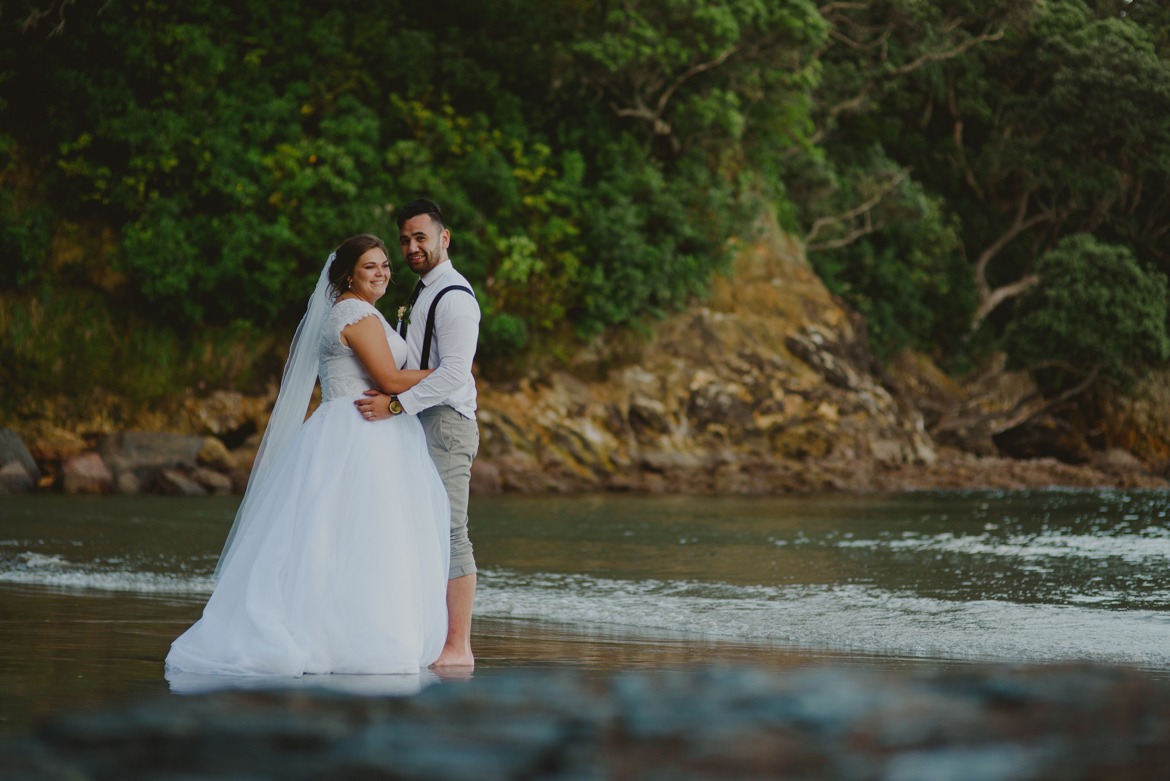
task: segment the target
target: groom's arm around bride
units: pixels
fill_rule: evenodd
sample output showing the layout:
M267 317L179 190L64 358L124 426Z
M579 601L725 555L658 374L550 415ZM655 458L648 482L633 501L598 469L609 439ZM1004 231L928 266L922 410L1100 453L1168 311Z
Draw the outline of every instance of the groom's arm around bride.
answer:
M396 398L371 390L358 404L363 413L372 412L371 420L382 420L397 412L418 415L426 434L429 450L447 491L451 510L451 562L447 598L449 631L446 644L434 667L470 667L475 663L470 644L471 617L476 585L476 567L466 527L471 466L480 442L476 417L476 389L471 370L478 338L480 310L468 281L455 269L447 254L451 236L438 205L422 198L405 206L398 217L400 246L405 262L420 278L398 326L406 339L408 350L407 368L435 368L433 374Z

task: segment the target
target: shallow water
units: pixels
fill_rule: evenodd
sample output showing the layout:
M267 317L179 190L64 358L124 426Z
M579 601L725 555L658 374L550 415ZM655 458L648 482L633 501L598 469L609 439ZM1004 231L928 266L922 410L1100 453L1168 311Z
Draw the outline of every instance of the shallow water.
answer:
M578 666L603 674L632 667L669 668L716 661L784 666L827 662L878 667L992 661L1096 660L1170 673L1170 533L1165 522L1170 497L1161 492L1047 491L1002 493L930 493L856 497L477 497L472 507L472 533L482 571L476 609L477 676L513 665ZM228 498L94 497L41 496L0 499L0 729L14 729L55 710L168 690L161 663L170 640L198 617L237 500ZM425 674L416 682L333 679L334 688L401 694L432 681ZM174 690L198 691L209 682L179 681Z

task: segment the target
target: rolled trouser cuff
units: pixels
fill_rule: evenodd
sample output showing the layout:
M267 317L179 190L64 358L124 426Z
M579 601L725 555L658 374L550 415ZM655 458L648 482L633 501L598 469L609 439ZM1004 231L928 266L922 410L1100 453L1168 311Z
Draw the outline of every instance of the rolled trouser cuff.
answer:
M458 563L452 559L449 575L449 580L453 580L477 573L477 567L473 557L469 553L465 561Z

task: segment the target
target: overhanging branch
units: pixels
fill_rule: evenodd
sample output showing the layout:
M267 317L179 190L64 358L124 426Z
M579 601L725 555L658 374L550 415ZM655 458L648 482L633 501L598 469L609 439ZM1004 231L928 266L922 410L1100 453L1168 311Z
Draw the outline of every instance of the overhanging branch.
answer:
M954 46L927 52L910 62L886 71L887 76L900 77L933 63L952 59L980 44L1000 40L1006 33L1006 27L1001 27L993 32L985 32ZM843 113L857 111L865 104L866 100L879 86L879 78L870 78L853 96L826 108L825 119L811 137L812 143L818 143L826 134L829 121ZM847 8L867 9L869 3L830 3L820 9L822 17L832 10ZM831 38L857 49L869 48L869 45L856 42L835 31L830 31ZM952 21L943 31L948 33L960 26L964 20L960 18ZM884 44L892 30L886 30L873 46Z
M986 317L1003 302L1024 292L1039 282L1041 278L1034 274L1030 274L1013 283L997 288L990 292L988 296L981 301L972 322L971 330L976 330Z
M991 427L991 435L998 434L1020 425L1070 400L1087 390L1098 377L1102 368L1101 364L1094 365L1085 373L1063 363L1060 367L1075 374L1085 374L1084 379L1078 384L1035 408L1019 411L1020 404L1009 418ZM1050 365L1055 365L1055 362L1048 362L1030 368L1032 371Z
M676 91L688 80L699 74L722 65L740 47L732 45L712 60L694 65L676 78L659 96L654 109L650 108L642 94L635 94L633 107L621 107L611 101L610 107L618 116L639 118L648 121L652 126L656 135L669 136L672 131L671 125L663 118L668 102Z
M933 62L942 61L956 57L973 47L982 43L996 41L1002 38L1006 33L1006 27L1002 27L993 33L985 33L970 39L950 49L929 52L910 62L893 70L894 75L904 75ZM953 27L957 27L963 20L957 20Z
M815 220L804 240L808 251L844 246L862 236L880 229L885 223L879 223L875 228L869 219L869 212L880 203L883 198L903 181L909 175L911 168L901 171L881 188L874 196L853 209L833 216L819 218ZM866 226L851 233L846 240L839 239L817 244L812 243L822 228L841 222L850 221L862 216L866 217Z
M866 235L876 232L885 226L884 220L874 224L868 212L864 216L863 225L855 229L845 236L837 239L806 245L807 252L839 248L850 244Z
M986 277L986 268L991 259L995 256L1019 234L1042 222L1051 218L1051 213L1043 211L1030 218L1025 218L1034 188L1030 188L1021 197L1013 223L1009 228L980 254L975 263L975 278L981 300L988 297L990 292Z

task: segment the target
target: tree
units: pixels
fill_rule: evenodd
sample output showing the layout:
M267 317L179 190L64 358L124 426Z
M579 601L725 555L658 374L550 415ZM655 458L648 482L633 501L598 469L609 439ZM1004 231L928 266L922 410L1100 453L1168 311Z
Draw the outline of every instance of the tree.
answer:
M1105 243L1085 233L1066 237L1038 260L1035 271L1039 281L1017 301L1017 315L1004 332L1004 345L1015 368L1058 368L1069 375L1085 377L1103 371L1116 375L1131 367L1164 363L1170 355L1170 337L1167 332L1168 296L1167 278L1163 273L1145 270L1128 247Z
M1039 282L1031 265L1063 235L1085 231L1132 245L1143 258L1157 262L1166 255L1159 244L1170 224L1170 127L1160 120L1170 109L1170 66L1157 55L1145 31L1135 21L1100 14L1082 2L1040 6L1000 42L939 65L935 72L918 74L917 89L889 98L885 109L893 118L883 136L892 155L919 171L925 182L965 216L963 236L980 300L971 324L977 328L997 307Z
M950 264L950 289L971 289L968 329L977 328L994 314L992 327L975 344L987 344L1011 318L1013 310L1001 306L1039 282L1034 261L1066 235L1088 231L1108 241L1130 245L1144 263L1170 270L1165 240L1170 221L1170 129L1161 118L1170 113L1170 68L1154 42L1170 40L1170 15L1156 7L1133 14L1133 7L1108 0L1095 3L1074 1L1061 3L927 5L895 2L828 3L821 8L833 26L833 45L822 55L825 65L815 113L830 170L797 202L810 204L802 224L814 227L836 218L830 230L817 231L811 247L838 260L812 258L820 266L844 266L848 243L874 241L898 220L882 214L899 200L898 176L908 176L936 201L943 213L955 215L968 268ZM877 163L868 169L854 164L852 175L841 164L858 160L862 149ZM840 184L858 177L875 183L867 189ZM854 289L855 304L882 292ZM949 349L965 349L952 339Z
M926 4L896 0L823 3L819 10L829 25L829 38L819 55L823 77L811 91L816 128L811 137L823 147L810 154L790 154L783 175L794 213L786 226L804 236L811 261L830 287L870 319L870 333L879 354L910 346L948 352L957 347L976 302L973 277L963 258L962 217L940 193L928 186L930 168L938 163L907 156L892 133L889 106L901 99L923 101L921 82L953 61L972 57L1004 37L1030 3L986 3Z

